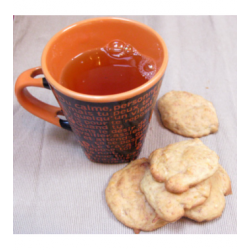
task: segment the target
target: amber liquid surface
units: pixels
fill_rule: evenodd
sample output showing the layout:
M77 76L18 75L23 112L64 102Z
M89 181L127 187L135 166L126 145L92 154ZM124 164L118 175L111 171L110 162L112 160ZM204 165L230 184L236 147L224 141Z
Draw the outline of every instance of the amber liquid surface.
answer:
M129 44L122 41L117 40L111 42L102 48L98 48L78 55L69 62L64 69L61 75L60 84L69 89L81 93L91 95L110 95L125 92L138 87L145 83L155 75L157 69L154 60L141 54Z

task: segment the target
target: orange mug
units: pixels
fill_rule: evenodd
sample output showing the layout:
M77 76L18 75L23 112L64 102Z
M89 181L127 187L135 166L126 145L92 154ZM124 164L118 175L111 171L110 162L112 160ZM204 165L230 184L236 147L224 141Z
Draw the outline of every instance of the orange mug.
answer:
M65 28L52 37L45 47L42 56L42 66L30 69L22 73L18 78L16 82L15 89L16 96L19 102L26 110L39 117L59 127L72 131L75 135L77 140L82 147L87 157L92 161L102 163L117 163L128 162L137 158L141 150L147 130L161 85L168 61L168 53L167 48L163 40L158 33L151 28L139 22L122 18L117 18L101 17L78 22ZM147 56L153 59L157 70L154 76L143 84L133 89L124 92L108 95L93 95L76 92L60 84L60 77L67 63L81 53L102 47L110 42L117 39L130 44L142 54ZM56 98L60 107L51 106L37 99L28 92L27 88L29 86L46 88L51 90ZM60 119L59 115L64 115L67 120ZM34 78L37 76L43 74L45 78Z

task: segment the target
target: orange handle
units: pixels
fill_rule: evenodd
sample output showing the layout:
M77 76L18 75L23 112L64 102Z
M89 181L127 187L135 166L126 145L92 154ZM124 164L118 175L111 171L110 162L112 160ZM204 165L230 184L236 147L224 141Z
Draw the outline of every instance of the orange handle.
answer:
M43 82L42 78L33 78L38 75L43 74L41 67L37 67L28 70L22 73L18 78L15 85L15 93L18 100L21 105L28 111L38 117L55 125L59 127L61 127L60 121L59 117L56 116L63 113L62 112L61 108L50 105L38 100L38 99L31 95L27 89L27 87L31 86L34 87L39 87L44 88Z

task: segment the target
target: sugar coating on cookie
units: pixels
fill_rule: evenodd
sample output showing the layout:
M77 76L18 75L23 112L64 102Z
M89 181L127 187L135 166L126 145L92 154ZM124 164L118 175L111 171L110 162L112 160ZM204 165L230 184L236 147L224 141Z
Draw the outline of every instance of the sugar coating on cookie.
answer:
M145 173L140 185L141 189L150 205L154 208L159 217L167 221L172 222L176 221L181 218L184 214L186 209L190 209L196 206L200 205L205 202L210 193L210 182L206 181L206 180L189 189L189 190L180 194L175 194L170 192L166 190L164 183L160 183L155 180L151 174L149 167Z
M228 195L232 193L231 188L231 184L230 179L228 175L225 170L220 165L217 171L216 171L214 175L209 178L209 180L211 184L211 190L210 194L208 198L203 204L189 210L185 210L185 217L187 217L196 221L200 222L205 221L209 221L214 219L220 217L225 207L225 199L224 195Z
M219 125L217 115L213 104L202 97L198 95L183 91L170 91L160 98L158 102L158 107L161 117L164 126L173 132L187 137L198 138L218 131L218 127Z
M171 192L176 193L181 193L187 191L191 187L197 184L206 179L215 173L218 168L219 164L218 162L219 158L217 154L212 150L203 144L201 140L196 138L190 140L178 142L156 150L151 153L149 157L150 165L150 169L151 173L156 181L161 182L165 182L166 189Z
M145 231L151 231L161 227L167 224L167 222L161 219L159 219L153 208L149 204L146 200L145 196L140 190L140 183L144 175L146 169L149 165L147 158L144 158L133 161L124 168L115 173L110 180L105 192L106 198L107 203L113 213L117 219L125 225L133 229L134 229L135 233L139 233L140 230Z

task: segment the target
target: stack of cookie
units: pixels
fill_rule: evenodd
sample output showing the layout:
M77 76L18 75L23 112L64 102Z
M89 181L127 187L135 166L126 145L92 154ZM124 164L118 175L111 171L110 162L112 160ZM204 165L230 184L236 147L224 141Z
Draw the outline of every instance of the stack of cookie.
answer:
M136 234L141 231L151 231L178 220L182 217L187 217L199 222L212 220L220 216L224 210L225 204L225 200L224 195L231 194L231 186L229 177L226 172L219 163L217 154L202 143L201 139L195 139L167 145L167 147L158 149L151 153L148 159L144 158L133 161L124 168L115 173L112 177L106 189L106 200L108 205L115 216L120 221L125 225L133 229Z
M198 222L213 220L221 215L225 206L225 195L231 194L231 184L229 176L219 163L219 158L217 154L206 146L198 138L218 131L218 119L212 103L197 95L182 91L171 91L158 100L158 108L160 112L162 121L164 126L173 132L186 137L191 137L196 139L178 142L156 150L150 154L149 158L135 160L113 175L106 189L106 200L111 210L118 220L138 233L142 230L145 231L151 231L161 227L169 223L175 222L181 218L186 217Z

